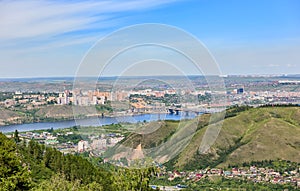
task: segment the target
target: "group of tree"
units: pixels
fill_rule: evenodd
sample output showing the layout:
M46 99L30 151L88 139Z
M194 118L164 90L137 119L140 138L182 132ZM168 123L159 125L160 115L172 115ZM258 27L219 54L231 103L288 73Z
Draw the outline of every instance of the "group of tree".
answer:
M17 139L10 139L1 133L0 134L0 191L21 190L72 190L76 191L87 190L123 191L124 190L151 190L149 183L150 177L155 174L155 168L135 169L129 169L107 165L106 166L96 165L90 162L81 156L68 154L64 154L53 148L42 145L34 141L24 142L17 142Z
M298 190L296 187L289 184L278 184L264 183L252 182L247 180L237 179L229 179L222 177L216 180L212 180L207 177L206 177L197 182L191 183L189 184L189 188L186 190L197 190L206 191L215 190L237 190L262 191L283 190L295 191Z
M259 106L260 108L271 107L299 107L300 105L298 104L288 103L290 104L283 104L277 103L275 104L266 104Z
M30 173L27 168L25 164L21 161L21 157L19 151L18 153L16 142L15 144L14 140L9 140L7 137L0 133L0 191L15 190L27 190L31 188L32 184Z
M227 109L226 110L225 118L233 117L237 115L238 113L251 109L252 107L247 105L237 106L239 105L235 105L233 106L232 106Z

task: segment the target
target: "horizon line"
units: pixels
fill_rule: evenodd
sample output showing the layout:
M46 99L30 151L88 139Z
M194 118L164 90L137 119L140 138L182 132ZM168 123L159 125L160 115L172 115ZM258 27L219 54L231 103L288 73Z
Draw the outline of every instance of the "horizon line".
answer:
M218 75L214 74L208 75L199 75L195 74L183 75L145 75L137 76L139 75L125 76L100 76L102 77L96 76L42 76L37 76L27 77L29 76L21 77L0 77L0 80L9 79L40 79L55 78L59 79L60 78L134 78L153 77L197 77L215 76L224 77L235 77L233 76L240 77L252 77L250 76L257 77L261 77L265 76L274 77L293 76L299 76L300 78L300 73L296 74L224 74Z

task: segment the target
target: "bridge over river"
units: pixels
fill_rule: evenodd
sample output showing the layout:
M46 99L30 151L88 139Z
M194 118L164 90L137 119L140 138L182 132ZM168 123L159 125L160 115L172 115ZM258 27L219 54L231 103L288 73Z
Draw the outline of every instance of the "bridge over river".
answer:
M168 109L167 107L167 112L171 113L169 114L174 114L179 115L179 113L185 113L187 115L190 113L194 113L198 115L202 113L212 113L219 112L225 109L223 108L181 108L173 107L169 107Z

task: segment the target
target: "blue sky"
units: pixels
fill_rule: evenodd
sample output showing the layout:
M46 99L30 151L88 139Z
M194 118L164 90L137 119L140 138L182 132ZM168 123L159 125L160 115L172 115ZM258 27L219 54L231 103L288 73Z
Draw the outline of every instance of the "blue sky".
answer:
M291 74L300 73L300 1L296 0L211 0L151 0L111 1L29 1L12 1L2 0L0 4L0 77L33 77L56 76L74 76L82 59L91 46L98 40L112 32L121 28L136 24L149 23L159 23L171 25L178 27L193 35L203 42L218 62L222 74Z

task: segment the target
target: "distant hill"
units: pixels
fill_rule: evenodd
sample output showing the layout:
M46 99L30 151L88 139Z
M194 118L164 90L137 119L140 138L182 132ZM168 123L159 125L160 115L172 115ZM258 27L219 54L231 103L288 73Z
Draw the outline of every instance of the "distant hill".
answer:
M205 132L208 128L209 114L200 116L197 130L193 137L185 149L176 157L169 161L166 165L171 168L173 167L181 169L191 169L217 166L222 167L231 164L241 164L244 162L281 159L288 160L300 163L300 107L265 107L263 108L247 108L240 112L229 110L226 115L227 117L224 119L222 128L215 142L205 154L199 152L199 147ZM124 142L127 146L131 145L134 147L141 143L143 148L147 148L161 144L166 141L177 131L178 122L170 121L166 121L160 128L153 132L145 135L131 134Z
M99 116L103 113L108 115L111 110L110 106L95 106L97 107L91 106L83 106L61 105L45 105L41 106L35 107L29 109L21 107L15 108L0 108L0 126L15 124L38 122L60 121L70 119L86 117L90 117ZM1 126L0 129L1 132Z
M99 115L101 114L96 112L98 111L92 106L81 106L63 105L48 105L38 109L35 113L36 118L37 117L44 118L72 118L77 115L78 116L94 116ZM77 110L76 111L76 113L73 113L73 109Z
M22 119L25 115L21 113L16 112L1 108L0 111L0 126L2 125L6 125L8 123L20 123Z

